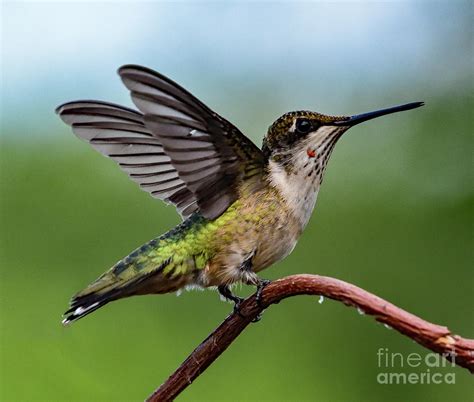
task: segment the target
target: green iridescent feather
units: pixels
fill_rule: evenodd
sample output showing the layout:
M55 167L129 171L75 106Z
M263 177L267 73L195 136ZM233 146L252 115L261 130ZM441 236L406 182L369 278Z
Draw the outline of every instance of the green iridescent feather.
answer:
M158 269L168 278L172 279L199 269L203 269L216 253L218 245L217 241L226 241L226 237L218 239L215 234L219 228L230 227L230 223L235 219L238 213L239 202L235 202L227 211L214 221L207 220L199 214L195 214L165 234L148 242L123 259L86 288L74 297L80 298L90 294L102 294L113 288L125 286L129 283L138 281L141 276L146 277Z

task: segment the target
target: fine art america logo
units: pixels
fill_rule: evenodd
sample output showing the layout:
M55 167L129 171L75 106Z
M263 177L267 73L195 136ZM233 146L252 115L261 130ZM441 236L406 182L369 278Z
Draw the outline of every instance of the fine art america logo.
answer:
M405 356L401 353L390 352L388 348L379 348L377 352L377 361L379 372L376 379L379 384L455 384L455 372L440 372L439 368L455 367L455 354L441 355L434 353L430 353L423 355L416 353L411 353Z

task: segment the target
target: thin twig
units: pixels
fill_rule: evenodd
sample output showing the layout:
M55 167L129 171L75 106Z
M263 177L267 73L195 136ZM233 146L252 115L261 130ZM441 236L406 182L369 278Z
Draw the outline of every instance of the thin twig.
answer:
M356 286L337 279L322 276L301 274L290 276L274 281L263 290L260 305L257 304L255 294L246 299L242 304L240 310L241 315L233 313L197 347L181 365L147 400L148 402L167 401L173 400L188 386L213 362L217 359L243 330L267 307L289 297L303 294L310 295L318 295L342 302L348 306L356 307L368 315L374 316L376 320L387 325L410 338L426 348L441 355L460 366L466 368L472 373L474 372L474 340L466 339L454 334L446 327L430 323Z

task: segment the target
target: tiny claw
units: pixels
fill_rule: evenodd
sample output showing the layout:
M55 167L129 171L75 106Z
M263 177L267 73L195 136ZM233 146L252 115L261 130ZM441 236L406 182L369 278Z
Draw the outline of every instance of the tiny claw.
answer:
M255 323L256 323L260 321L262 317L265 310L261 310L263 311L261 312L250 322Z

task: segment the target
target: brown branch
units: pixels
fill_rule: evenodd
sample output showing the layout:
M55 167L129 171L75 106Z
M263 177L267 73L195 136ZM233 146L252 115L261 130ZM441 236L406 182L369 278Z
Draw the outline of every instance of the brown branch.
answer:
M368 315L374 316L376 320L387 325L414 340L421 345L443 356L460 366L466 368L472 373L474 372L474 340L466 339L454 334L446 327L430 323L356 286L337 279L322 276L301 274L286 277L275 281L268 285L262 292L261 307L257 304L255 294L246 299L242 304L240 309L241 315L233 313L197 347L182 364L147 400L148 402L167 401L173 400L203 372L265 308L286 298L298 295L319 295L342 302L348 306L356 307Z

